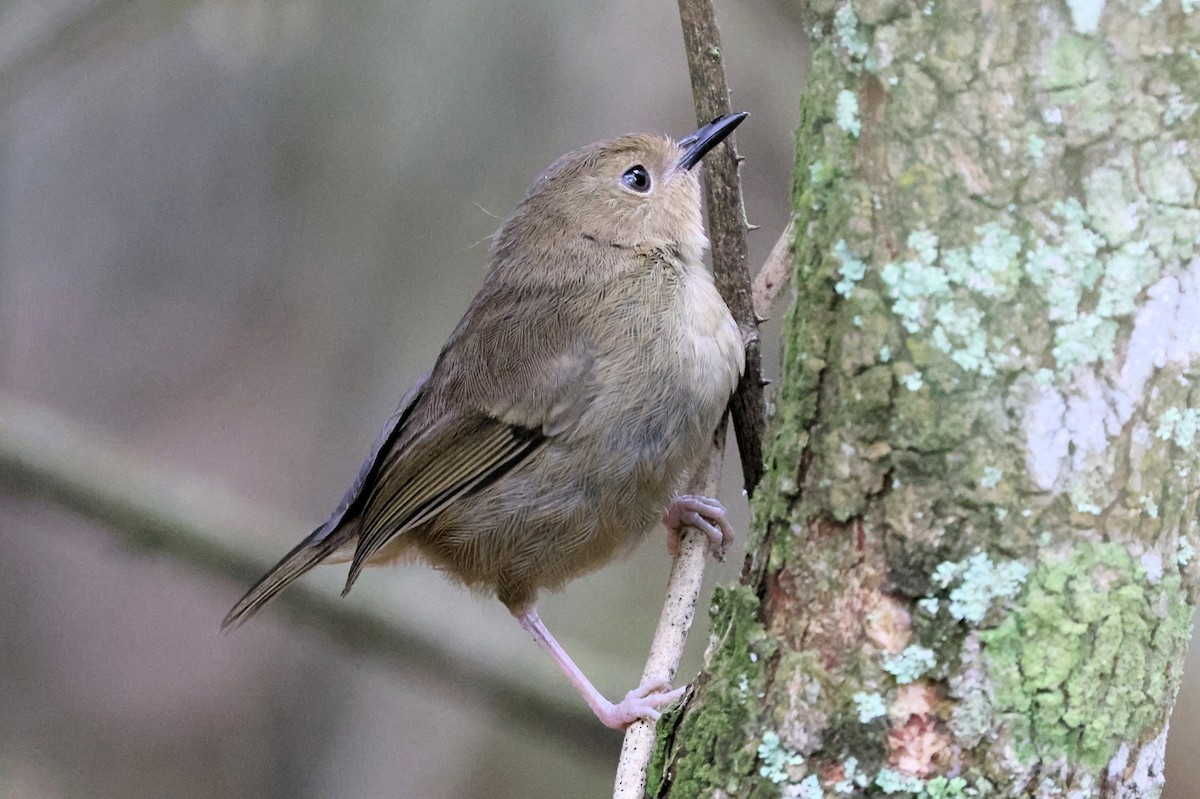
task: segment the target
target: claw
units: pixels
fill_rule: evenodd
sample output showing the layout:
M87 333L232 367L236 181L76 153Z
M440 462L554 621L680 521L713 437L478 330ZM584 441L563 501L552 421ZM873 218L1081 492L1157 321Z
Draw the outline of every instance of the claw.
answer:
M627 693L621 703L613 704L596 713L602 722L610 728L622 730L639 719L654 721L661 717L661 707L679 699L686 690L686 686L672 689L670 681L662 678L651 678Z
M663 517L663 522L669 532L667 544L668 550L672 557L677 556L684 526L694 527L702 532L708 537L712 554L719 559L723 559L724 553L728 545L735 537L733 526L729 521L726 509L718 500L702 496L682 495L673 500Z

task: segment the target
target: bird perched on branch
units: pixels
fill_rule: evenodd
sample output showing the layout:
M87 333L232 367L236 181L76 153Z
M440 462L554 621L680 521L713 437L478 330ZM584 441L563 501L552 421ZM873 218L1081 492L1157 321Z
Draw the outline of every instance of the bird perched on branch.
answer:
M659 708L682 693L657 680L644 683L614 705L595 689L548 631L534 608L540 589L554 589L629 550L660 517L676 538L686 524L706 532L717 552L732 533L722 505L711 498L676 495L708 444L745 365L740 333L701 259L707 246L701 215L699 181L693 168L748 115L741 113L719 117L680 141L653 135L631 135L599 142L563 156L541 173L494 238L491 267L482 287L428 374L409 391L380 434L353 485L330 518L284 557L227 613L222 628L239 624L317 563L351 561L345 594L366 565L387 564L415 553L469 586L494 593L553 658L605 725L621 729L639 718L658 718Z

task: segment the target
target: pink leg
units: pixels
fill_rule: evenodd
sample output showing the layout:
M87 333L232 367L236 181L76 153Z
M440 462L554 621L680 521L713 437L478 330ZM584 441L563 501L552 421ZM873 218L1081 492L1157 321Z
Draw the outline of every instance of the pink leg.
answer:
M580 693L601 722L612 729L623 729L639 719L657 720L661 714L658 708L679 698L685 692L683 687L672 690L668 680L651 680L630 691L620 703L614 704L607 700L590 682L549 632L534 608L515 614L521 625L552 658Z
M723 505L717 500L703 496L682 495L673 499L662 519L669 532L668 541L668 550L673 557L677 555L683 527L688 526L695 527L707 535L713 555L719 559L723 558L726 546L734 539L734 531Z

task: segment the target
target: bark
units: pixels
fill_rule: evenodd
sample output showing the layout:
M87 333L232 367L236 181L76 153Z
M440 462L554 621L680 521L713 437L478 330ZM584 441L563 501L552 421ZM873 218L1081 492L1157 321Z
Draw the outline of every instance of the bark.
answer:
M1148 797L1159 795L1168 719L1178 686L1200 577L1194 504L1200 484L1200 271L1197 181L1200 176L1200 5L1187 1L1041 3L857 0L851 5L819 0L811 6L815 50L801 107L795 178L794 303L785 327L783 370L762 485L754 502L756 532L741 584L716 592L707 667L682 711L661 722L649 795L668 797Z

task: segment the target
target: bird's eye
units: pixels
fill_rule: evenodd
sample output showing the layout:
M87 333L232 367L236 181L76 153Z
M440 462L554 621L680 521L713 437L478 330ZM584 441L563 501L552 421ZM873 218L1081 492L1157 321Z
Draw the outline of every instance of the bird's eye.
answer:
M649 191L651 184L651 180L649 174L645 168L640 164L632 167L623 173L621 180L624 186L636 192L643 193Z

